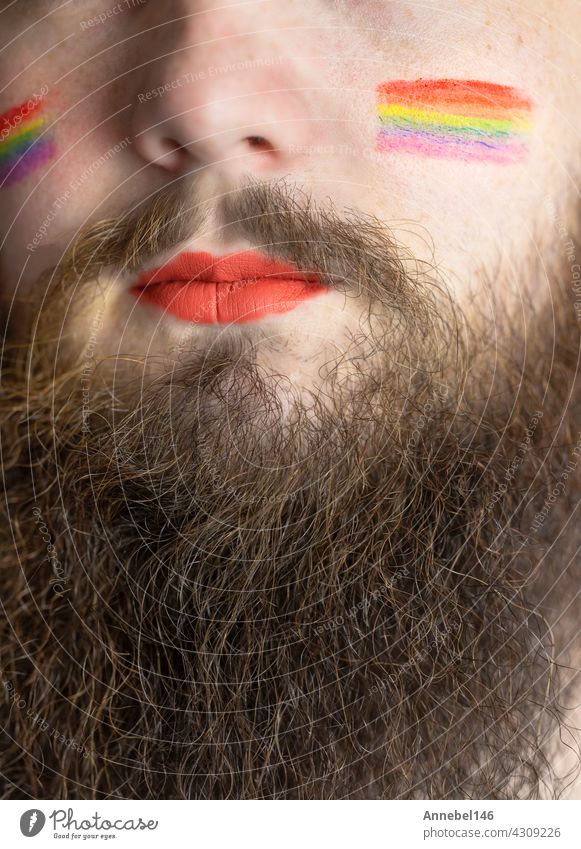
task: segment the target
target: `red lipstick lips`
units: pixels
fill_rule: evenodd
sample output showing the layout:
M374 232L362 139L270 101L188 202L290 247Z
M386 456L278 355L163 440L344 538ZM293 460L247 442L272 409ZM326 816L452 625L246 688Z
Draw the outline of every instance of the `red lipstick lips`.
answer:
M202 324L222 324L251 322L268 315L285 313L294 309L305 301L329 291L328 287L322 284L318 274L301 272L294 265L269 258L257 252L247 251L218 257L206 252L185 252L163 266L143 273L130 291L143 303L150 304L184 321Z

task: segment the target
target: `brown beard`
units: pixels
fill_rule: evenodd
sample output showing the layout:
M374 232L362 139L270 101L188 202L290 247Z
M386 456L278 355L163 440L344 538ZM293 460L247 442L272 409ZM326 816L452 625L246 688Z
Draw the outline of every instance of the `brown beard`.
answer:
M362 224L333 221L295 210L284 198L264 190L245 193L245 217L260 242L285 247L287 256L328 270L342 245L340 279L346 262L372 302L380 300L390 332L378 340L381 355L344 388L335 381L330 402L309 408L298 402L284 424L274 375L261 372L247 350L226 346L209 358L187 352L165 377L135 393L136 371L98 367L91 372L89 429L83 416L82 363L57 352L50 320L35 325L26 350L10 351L5 367L2 425L5 518L0 559L3 774L5 797L62 798L529 798L559 790L546 757L560 722L554 645L545 610L577 590L571 568L560 574L558 592L546 601L555 576L544 559L572 511L578 489L571 483L551 511L551 520L531 530L550 488L571 458L579 333L565 282L553 280L551 302L527 315L526 328L496 328L505 348L499 358L476 330L461 332L453 305L404 271L392 244ZM148 254L137 234L156 232L150 211L129 226L94 230L61 265L53 297L70 291L70 275L85 278L106 250L119 259Z

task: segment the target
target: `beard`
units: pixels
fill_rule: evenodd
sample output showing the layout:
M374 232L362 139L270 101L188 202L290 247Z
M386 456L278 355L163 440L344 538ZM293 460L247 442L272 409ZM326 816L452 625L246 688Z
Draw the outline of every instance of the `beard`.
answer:
M338 219L305 206L300 212L281 188L249 187L223 212L262 244L306 267L321 268L330 283L361 299L367 330L351 337L349 351L331 363L317 392L299 391L259 362L251 337L225 339L206 352L184 349L153 378L148 363L117 357L87 363L82 351L61 343L65 310L87 309L87 284L105 262L127 268L179 240L191 212L181 196L83 234L48 282L48 306L24 314L18 341L5 351L2 415L5 520L0 552L3 797L176 799L505 798L557 795L567 777L552 775L551 752L564 724L554 638L564 633L557 616L577 586L565 556L574 536L564 528L576 508L573 474L540 526L537 519L555 481L572 457L579 332L560 269L554 268L549 300L527 313L522 328L499 323L494 351L477 320L467 324L434 276L409 273L398 249L377 222Z

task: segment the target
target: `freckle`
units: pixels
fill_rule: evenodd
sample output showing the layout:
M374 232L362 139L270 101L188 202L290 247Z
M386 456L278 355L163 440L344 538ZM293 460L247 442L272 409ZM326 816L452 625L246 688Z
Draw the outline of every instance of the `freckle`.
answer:
M518 34L517 38L517 42L520 46L521 45L525 42L520 34Z

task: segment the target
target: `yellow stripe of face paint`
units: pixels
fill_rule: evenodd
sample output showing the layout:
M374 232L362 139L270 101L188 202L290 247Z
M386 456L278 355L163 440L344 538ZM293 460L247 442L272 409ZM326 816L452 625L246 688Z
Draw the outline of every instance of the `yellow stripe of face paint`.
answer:
M398 105L386 105L380 104L377 108L377 113L380 118L397 119L416 124L422 124L428 126L439 125L456 129L479 130L486 132L499 132L504 133L527 132L531 127L531 121L522 113L515 113L511 118L505 119L480 118Z

